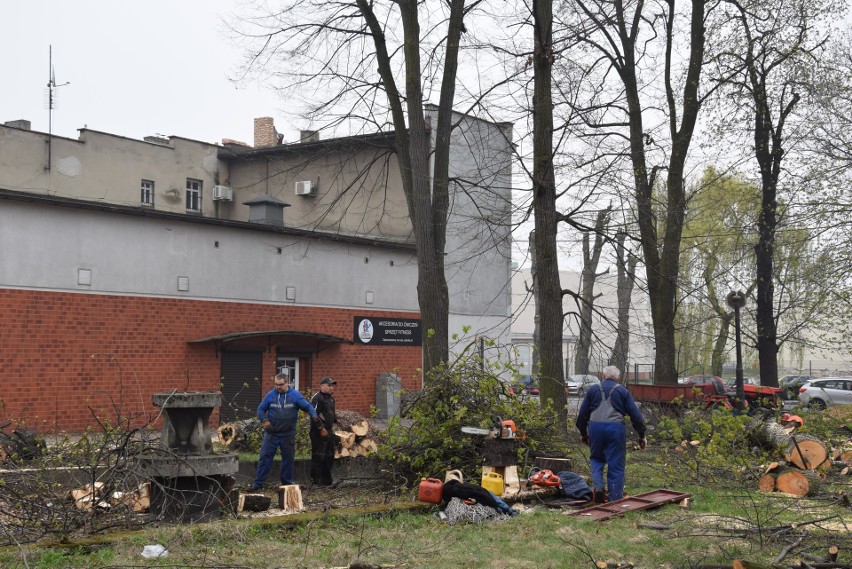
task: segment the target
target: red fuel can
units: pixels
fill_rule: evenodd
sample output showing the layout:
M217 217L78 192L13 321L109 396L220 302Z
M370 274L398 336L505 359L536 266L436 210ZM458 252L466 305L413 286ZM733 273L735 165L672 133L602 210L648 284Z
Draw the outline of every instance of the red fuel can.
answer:
M442 498L442 490L443 484L440 480L432 478L423 478L419 484L418 499L420 501L437 504L441 502Z

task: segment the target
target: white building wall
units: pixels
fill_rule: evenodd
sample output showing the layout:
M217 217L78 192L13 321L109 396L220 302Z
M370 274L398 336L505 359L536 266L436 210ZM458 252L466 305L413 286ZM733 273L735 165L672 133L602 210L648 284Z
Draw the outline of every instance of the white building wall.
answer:
M173 296L211 300L308 305L418 311L415 286L417 267L409 251L290 236L275 232L148 217L5 200L0 200L0 286L151 296ZM91 271L91 285L77 284L80 269ZM178 277L189 278L189 290L178 291ZM295 300L287 299L287 287L295 287ZM373 292L374 304L366 304L366 291Z
M496 347L486 351L486 357L493 358L501 352L504 356L510 343L511 309L511 185L512 129L510 124L497 124L456 113L452 120L459 124L452 134L450 154L451 199L448 217L446 255L446 274L450 297L450 334L461 338L460 346L467 345L471 337L480 336L495 340Z

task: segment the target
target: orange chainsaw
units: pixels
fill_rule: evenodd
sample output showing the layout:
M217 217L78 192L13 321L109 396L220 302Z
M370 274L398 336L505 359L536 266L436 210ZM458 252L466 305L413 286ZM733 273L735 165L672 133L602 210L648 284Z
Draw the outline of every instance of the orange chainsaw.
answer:
M561 479L550 470L533 467L530 472L528 478L531 484L542 487L556 487L561 485Z
M514 421L510 420L498 420L493 427L486 428L467 426L462 427L461 430L463 433L483 436L496 439L505 439L524 438L524 434L519 432L516 427Z

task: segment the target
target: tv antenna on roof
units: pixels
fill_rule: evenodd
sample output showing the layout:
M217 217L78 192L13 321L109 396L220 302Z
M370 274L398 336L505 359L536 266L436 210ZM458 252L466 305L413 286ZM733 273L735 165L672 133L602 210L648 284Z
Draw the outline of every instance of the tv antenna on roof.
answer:
M56 99L54 91L59 87L65 86L70 84L70 82L66 82L62 84L56 84L55 75L52 63L52 45L49 46L49 80L47 84L47 103L49 114L48 143L48 158L46 170L51 170L52 134L52 112L56 103Z

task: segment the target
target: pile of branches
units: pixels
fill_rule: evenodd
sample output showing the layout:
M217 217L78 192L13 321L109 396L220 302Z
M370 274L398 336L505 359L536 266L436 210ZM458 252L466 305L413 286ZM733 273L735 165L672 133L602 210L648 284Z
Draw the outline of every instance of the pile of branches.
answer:
M491 427L497 419L512 419L526 437L518 443L517 463L521 469L528 468L533 456L563 456L566 449L561 430L555 426L555 415L550 408L541 406L538 402L508 396L505 383L487 366L483 366L474 358L458 361L430 371L424 381L424 390L405 398L404 419L392 418L380 440L378 455L383 462L383 470L391 475L395 482L411 486L422 477L442 477L445 470L458 469L471 474L479 471L482 464L486 437L461 433L462 426Z

